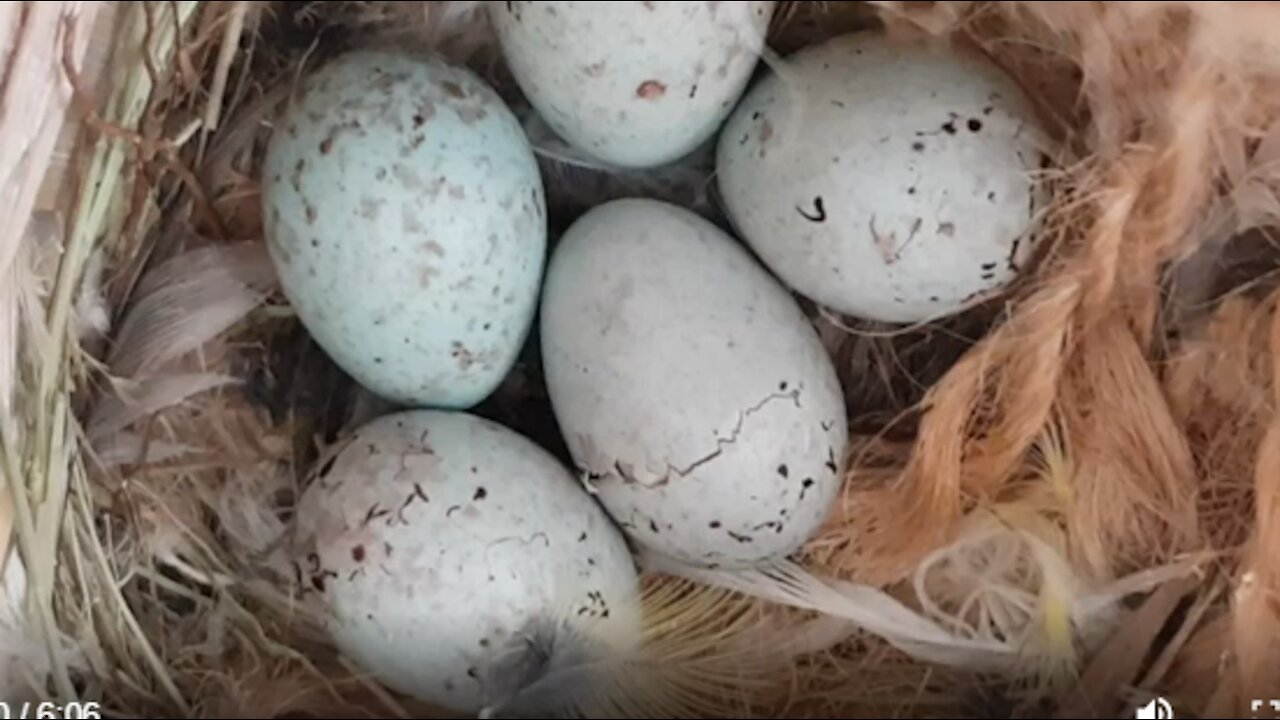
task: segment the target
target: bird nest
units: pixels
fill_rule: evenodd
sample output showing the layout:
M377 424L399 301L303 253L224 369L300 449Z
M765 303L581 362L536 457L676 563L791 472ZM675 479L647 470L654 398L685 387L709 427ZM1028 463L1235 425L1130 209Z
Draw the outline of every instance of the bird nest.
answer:
M646 644L683 679L610 707L629 716L906 717L1113 717L1161 696L1182 716L1247 717L1280 686L1280 528L1280 419L1277 415L1280 327L1273 277L1280 151L1280 9L1269 3L786 2L775 13L766 44L777 59L839 33L868 30L907 42L965 45L985 53L1027 89L1063 150L1044 174L1052 197L1036 262L1003 294L955 316L909 328L856 321L806 306L836 366L847 400L851 435L843 493L822 530L782 570L745 577L650 568L643 572ZM94 702L114 717L417 717L449 714L389 689L341 654L298 598L301 587L280 547L311 469L354 427L389 408L353 381L314 342L282 294L263 239L260 170L273 119L307 70L351 47L407 42L467 65L525 111L479 2L187 2L5 4L0 16L0 488L0 702ZM653 196L723 220L710 158L701 153L656 171L616 171L584 161L531 123L553 235L606 199ZM497 391L474 410L563 455L536 354L526 350ZM981 662L994 647L1006 662Z

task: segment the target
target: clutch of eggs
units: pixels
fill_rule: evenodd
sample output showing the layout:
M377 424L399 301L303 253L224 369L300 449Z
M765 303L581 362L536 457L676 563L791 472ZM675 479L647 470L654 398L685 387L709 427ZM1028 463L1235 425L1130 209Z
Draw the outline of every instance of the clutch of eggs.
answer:
M592 208L567 229L549 261L542 299L541 336L544 370L552 407L575 463L585 471L602 505L635 542L686 564L704 567L743 568L790 555L819 530L838 492L847 440L845 404L834 368L817 333L792 296L739 243L715 225L689 210L655 200L624 198Z
M402 405L467 408L489 396L513 365L531 327L545 259L546 213L542 182L534 153L516 117L490 87L469 71L437 58L396 50L357 50L338 57L306 77L274 129L265 159L263 197L265 232L284 292L312 337L340 367L367 389Z
M491 20L509 69L532 106L566 142L607 165L632 168L660 166L685 156L714 135L741 96L758 61L758 53L775 10L775 2L679 2L658 0L642 2L490 2Z
M337 648L392 689L454 711L474 714L504 691L502 685L528 679L500 676L506 659L545 629L567 626L592 638L590 646L615 657L640 649L643 631L638 574L622 534L569 471L540 446L501 425L463 411L417 409L384 415L363 425L303 493L296 510L294 560L301 584Z
M786 75L770 74L747 92L717 138L717 180L731 224L771 270L796 291L831 309L865 319L899 323L919 322L955 314L1003 290L1030 255L1036 218L1045 198L1034 177L1052 150L1032 106L1012 78L984 58L965 52L891 41L881 34L867 31L843 35L802 49L786 59Z

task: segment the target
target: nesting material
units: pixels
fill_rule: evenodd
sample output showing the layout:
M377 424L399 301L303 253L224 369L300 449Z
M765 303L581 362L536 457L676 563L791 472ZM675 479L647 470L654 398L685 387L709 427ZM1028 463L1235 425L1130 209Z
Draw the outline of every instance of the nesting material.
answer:
M1280 323L1273 230L1280 213L1280 54L1273 36L1280 10L1264 3L787 2L773 8L755 72L795 89L791 54L854 31L882 33L886 42L984 55L1024 91L1054 149L1035 178L1045 198L1024 263L1000 292L917 326L847 315L799 296L842 386L849 436L829 517L791 558L733 572L646 560L637 579L643 654L558 664L528 696L578 688L565 710L620 717L987 717L1127 715L1155 694L1168 699L1178 716L1246 717L1280 685L1280 536ZM659 165L591 153L592 138L540 116L568 99L529 101L521 88L539 79L508 68L485 3L459 2L12 3L0 12L0 316L0 699L95 700L116 717L446 717L454 714L386 687L337 650L320 614L303 602L289 543L299 497L355 430L394 408L343 373L288 299L265 241L263 161L281 109L310 70L348 50L388 46L434 50L495 89L523 133L542 182L549 241L605 201L638 195L675 204L732 231L732 207L709 134L670 139L689 152ZM536 326L474 413L523 435L569 466L574 453L555 426ZM773 143L806 134L806 117L777 92ZM685 85L637 86L648 102Z

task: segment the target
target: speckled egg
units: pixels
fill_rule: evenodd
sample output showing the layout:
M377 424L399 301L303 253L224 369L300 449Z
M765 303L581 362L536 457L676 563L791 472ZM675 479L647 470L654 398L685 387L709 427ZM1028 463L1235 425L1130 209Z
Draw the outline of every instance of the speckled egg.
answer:
M541 342L547 385L553 410L576 464L585 472L605 508L635 542L687 564L705 567L741 567L789 555L812 536L823 522L840 487L847 436L845 406L834 368L816 332L792 296L727 233L691 211L655 200L623 199L597 206L580 217L565 233L550 260L542 301Z
M845 34L790 55L785 76L770 74L748 92L724 127L716 148L718 185L733 226L767 266L796 291L834 310L865 319L900 323L924 321L955 314L1002 291L1030 257L1037 217L1046 197L1034 174L1047 163L1052 149L1029 101L1015 81L985 58L956 49L946 51L887 39L876 32Z
M437 58L389 50L360 50L338 57L305 78L285 113L275 124L262 172L265 234L286 295L309 332L334 361L369 390L403 405L466 408L489 396L512 366L533 322L546 251L545 199L536 159L516 117L493 90L471 72Z
M296 515L295 565L305 600L318 610L336 647L388 687L448 709L473 715L503 690L485 685L514 653L527 646L528 636L566 625L594 639L592 646L609 653L631 653L641 646L643 630L637 570L622 534L566 467L533 442L499 424L459 410L410 410L384 415L361 426L301 496Z
M508 65L527 98L554 130L570 144L605 163L621 167L650 167L673 162L713 136L742 94L759 59L758 52L774 12L775 2L645 2L490 2L491 18Z

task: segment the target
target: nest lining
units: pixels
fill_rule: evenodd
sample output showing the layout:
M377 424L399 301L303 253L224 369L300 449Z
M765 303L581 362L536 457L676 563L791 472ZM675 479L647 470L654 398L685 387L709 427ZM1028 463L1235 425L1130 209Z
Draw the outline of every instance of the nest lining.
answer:
M708 681L717 709L769 716L1016 716L1054 712L1108 715L1154 692L1172 699L1181 714L1244 715L1280 681L1280 631L1274 603L1280 571L1265 549L1275 546L1279 435L1273 382L1280 329L1273 290L1277 76L1265 30L1276 9L1239 3L791 3L779 13L769 44L781 54L839 32L881 25L889 32L981 46L1031 90L1069 149L1056 170L1047 256L1010 294L960 317L903 332L815 314L851 399L855 451L845 500L802 558L810 568L878 585L958 626L1002 632L1010 621L1035 630L1027 677L995 677L915 661L876 636L809 613L672 578L650 577L655 643L713 659L734 649L799 636L784 665L759 674L748 698ZM273 552L307 471L343 431L386 408L351 384L308 339L277 293L262 246L255 169L274 108L303 69L356 43L406 41L433 46L510 87L473 3L182 3L111 5L112 56L85 61L89 14L44 37L75 70L77 151L45 181L47 202L23 234L0 238L0 269L14 278L0 303L14 352L3 357L0 473L13 493L0 506L0 539L11 602L0 619L0 690L101 699L117 716L388 716L432 716L433 711L389 694L335 655L289 594L289 573ZM704 156L665 173L612 175L582 164L545 136L538 141L557 229L587 206L627 192L663 197L714 215ZM532 352L481 411L558 450ZM1152 580L1082 616L1078 602L1133 577ZM1002 589L999 599L982 599L980 579Z

